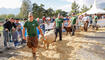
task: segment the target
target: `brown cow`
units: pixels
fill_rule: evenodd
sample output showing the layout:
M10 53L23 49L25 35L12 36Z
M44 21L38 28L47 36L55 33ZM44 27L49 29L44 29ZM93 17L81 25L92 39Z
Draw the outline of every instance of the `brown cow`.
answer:
M70 27L64 27L64 28L66 31L67 32L66 35L68 35L68 32L71 36L72 28Z

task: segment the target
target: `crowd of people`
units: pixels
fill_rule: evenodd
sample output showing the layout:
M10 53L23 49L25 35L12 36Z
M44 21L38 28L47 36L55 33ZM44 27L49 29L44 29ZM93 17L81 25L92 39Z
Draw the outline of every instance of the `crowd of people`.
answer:
M4 28L3 32L4 38L4 47L7 48L8 46L8 42L13 42L15 47L16 47L23 44L27 42L27 46L30 48L32 48L33 57L35 57L36 53L36 50L38 46L38 37L40 33L43 37L44 39L44 36L45 32L53 29L56 31L54 32L56 37L55 38L54 42L56 42L57 36L59 32L59 41L62 41L62 32L64 29L64 27L71 27L72 31L72 34L70 35L74 36L75 34L75 30L77 29L81 29L79 28L83 27L85 32L88 31L88 27L91 26L94 28L92 29L97 28L95 29L99 28L97 26L98 16L96 14L92 15L88 15L86 14L78 16L74 13L73 12L71 16L68 16L64 17L59 14L58 13L58 17L55 17L55 16L51 18L49 17L50 18L46 18L44 15L41 20L41 22L39 18L34 19L33 14L30 12L27 19L24 19L24 21L20 21L19 19L10 18L9 20L6 20L3 26ZM46 29L45 26L46 26L45 24L51 25L49 24L53 23L53 28L49 29ZM27 40L26 38L27 36ZM24 23L21 23L22 22Z

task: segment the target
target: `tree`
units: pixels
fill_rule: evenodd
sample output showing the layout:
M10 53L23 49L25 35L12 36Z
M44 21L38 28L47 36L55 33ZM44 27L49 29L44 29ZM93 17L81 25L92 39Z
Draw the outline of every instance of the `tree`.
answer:
M67 16L67 12L63 11L61 13L62 16L66 17Z
M56 10L54 13L54 15L57 16L59 15L57 14L61 14L62 10L60 9Z
M5 17L8 18L15 18L15 15L13 14L9 14Z
M7 14L3 14L1 15L0 16L0 20L8 19L11 18L15 18L15 15L14 14L10 14L6 15Z
M74 1L72 4L72 8L70 9L72 9L70 13L74 13L78 14L79 12L79 5Z
M81 7L81 12L83 13L89 10L90 9L86 7L88 6L83 5L82 9Z
M39 13L39 18L43 18L41 17L44 16L45 8L44 10L44 5L42 3L39 7L39 11L38 9Z
M7 14L6 16L6 14L2 14L1 16L0 14L0 20L2 20L6 19Z
M28 13L32 10L31 8L31 4L30 0L23 0L22 3L20 10L20 12L18 16L19 17L23 18L27 18L28 17Z
M33 5L32 11L33 11L34 18L39 18L37 17L42 18L43 15L44 17L46 10L44 9L44 5L42 3L39 7L35 2Z
M92 4L90 7L90 10L93 6Z
M54 15L57 16L59 14L63 16L67 16L67 12L63 11L60 9L59 9L55 11Z
M0 14L0 18L6 18L7 15L6 14L2 14L1 16Z
M43 4L39 5L35 3L34 2L32 10L33 12L34 18L42 18L44 16L50 17L57 16L59 13L63 16L67 16L67 12L63 11L59 9L55 11L51 8L45 9Z
M33 7L32 9L34 18L37 18L39 13L38 10L39 10L39 6L35 3L34 2Z
M45 13L46 16L52 17L53 15L54 10L52 8L48 8Z

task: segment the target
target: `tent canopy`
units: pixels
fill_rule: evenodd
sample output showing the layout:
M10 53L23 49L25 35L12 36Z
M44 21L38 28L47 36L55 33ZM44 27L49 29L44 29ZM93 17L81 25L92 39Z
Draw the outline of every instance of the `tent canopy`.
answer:
M86 12L84 13L91 14L105 14L105 10L98 8L97 8L96 4L96 0L95 0L92 8Z

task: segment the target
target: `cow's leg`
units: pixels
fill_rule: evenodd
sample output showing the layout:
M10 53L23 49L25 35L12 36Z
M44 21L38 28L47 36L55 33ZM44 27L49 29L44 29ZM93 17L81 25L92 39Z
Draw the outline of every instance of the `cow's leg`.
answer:
M69 32L69 33L71 37L71 32Z
M44 49L46 49L47 44L47 40L44 40Z

